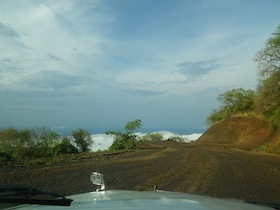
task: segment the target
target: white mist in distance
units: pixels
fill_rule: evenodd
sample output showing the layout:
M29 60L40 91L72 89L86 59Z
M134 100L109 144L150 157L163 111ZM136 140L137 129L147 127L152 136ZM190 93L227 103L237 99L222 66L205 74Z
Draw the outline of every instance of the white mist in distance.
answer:
M100 151L107 150L112 144L114 140L114 136L110 135L102 134L94 134L96 135L91 135L91 139L92 138L94 142L92 146L91 151L95 152L96 151Z
M92 152L107 150L112 144L114 140L114 136L110 135L102 134L95 134L91 136L94 142L91 149ZM175 134L169 131L159 131L157 132L151 132L154 133L158 133L162 135L164 140L166 140L171 137L179 137L183 138L186 143L197 140L202 134L203 133L196 133L185 135L181 135ZM139 133L135 133L137 136L141 137L146 135L148 133L143 133L137 132Z

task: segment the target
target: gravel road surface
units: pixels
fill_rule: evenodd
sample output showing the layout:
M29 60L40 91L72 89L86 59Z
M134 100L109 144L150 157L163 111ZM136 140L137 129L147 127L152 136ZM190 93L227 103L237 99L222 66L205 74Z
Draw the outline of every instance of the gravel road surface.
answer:
M107 189L140 190L152 190L156 184L159 189L172 191L214 196L215 197L229 198L270 203L280 203L280 156L263 154L248 152L225 148L221 146L209 146L205 147L189 144L170 142L154 142L141 147L146 149L140 149L130 152L88 159L80 161L43 166L4 168L0 168L0 182L3 184L17 184L68 195L91 191L95 189L88 179L92 171L103 172Z

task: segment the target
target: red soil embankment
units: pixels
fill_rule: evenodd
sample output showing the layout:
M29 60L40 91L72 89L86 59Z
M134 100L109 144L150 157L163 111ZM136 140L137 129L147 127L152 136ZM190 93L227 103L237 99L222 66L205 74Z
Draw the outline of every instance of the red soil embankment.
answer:
M229 118L210 127L197 141L198 144L219 144L228 147L239 148L249 150L253 150L259 148L263 146L262 151L273 153L280 154L280 133L271 132L268 125L263 121L259 119L251 118L233 117L235 118Z

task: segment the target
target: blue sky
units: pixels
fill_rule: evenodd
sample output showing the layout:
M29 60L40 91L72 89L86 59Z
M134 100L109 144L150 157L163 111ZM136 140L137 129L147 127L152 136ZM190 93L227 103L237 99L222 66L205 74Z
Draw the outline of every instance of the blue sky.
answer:
M253 59L257 51L264 47L265 42L280 23L280 0L237 0L233 1L211 0L71 0L49 1L29 0L0 1L0 128L12 126L23 128L46 126L52 129L82 128L95 130L122 128L126 122L139 118L143 121L143 129L179 129L206 128L205 120L212 110L220 105L216 101L217 96L227 90L240 87L255 89L257 85L258 75Z

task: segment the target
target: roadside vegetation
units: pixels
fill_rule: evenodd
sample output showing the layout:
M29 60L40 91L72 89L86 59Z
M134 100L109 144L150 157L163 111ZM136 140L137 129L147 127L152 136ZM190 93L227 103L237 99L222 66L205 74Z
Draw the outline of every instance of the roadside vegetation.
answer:
M185 141L182 137L176 136L172 136L167 139L164 139L162 135L159 133L149 133L141 137L135 134L136 131L141 128L142 124L142 122L140 119L136 119L136 120L129 122L125 125L124 130L123 132L117 131L107 131L106 134L109 135L113 135L114 137L114 141L112 145L110 146L109 150L112 151L126 150L126 151L137 148L136 147L138 142L147 142L162 141L166 140L168 141L181 142L185 142Z
M114 141L112 145L110 146L109 150L113 151L120 150L126 150L133 149L136 145L137 140L138 136L134 134L142 125L142 121L140 119L136 119L136 120L129 122L125 125L124 130L123 132L119 131L107 131L106 134L109 135L113 135L114 137Z
M78 161L86 159L91 159L93 160L107 157L107 156L119 154L130 151L136 148L138 142L148 142L168 140L178 142L184 142L183 138L177 136L173 136L165 140L162 135L158 133L149 133L141 137L135 134L136 131L141 128L143 122L139 119L135 120L127 123L124 128L124 132L118 131L107 131L106 134L114 136L114 141L107 151L92 152L91 149L94 142L89 132L82 129L73 130L71 135L67 136L62 136L47 128L25 129L8 128L0 130L0 166L6 166L11 165L15 166L30 165L39 165L56 163L61 162Z
M0 165L7 165L11 164L26 165L31 164L37 161L39 165L40 164L47 163L47 159L52 159L62 156L60 155L74 154L78 154L90 151L91 146L93 142L90 135L86 130L80 129L73 131L71 136L61 136L48 128L24 129L20 130L15 128L8 128L0 130Z
M210 126L227 118L237 116L260 118L267 121L273 131L280 132L280 24L277 29L267 41L264 48L257 52L255 57L255 61L258 65L259 81L258 87L254 90L246 90L242 88L229 90L219 95L217 99L222 104L220 108L214 109L207 119L207 122Z

